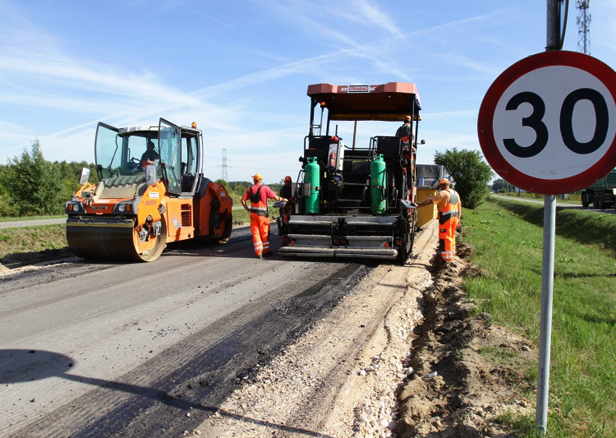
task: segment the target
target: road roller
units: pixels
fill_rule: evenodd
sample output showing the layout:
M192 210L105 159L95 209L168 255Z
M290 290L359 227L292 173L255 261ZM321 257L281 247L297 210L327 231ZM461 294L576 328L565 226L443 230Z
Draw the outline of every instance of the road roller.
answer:
M203 146L202 133L194 123L189 127L176 125L161 118L158 125L117 128L101 122L97 126L95 141L95 160L99 183L88 183L89 169L83 169L80 188L65 205L67 216L66 234L69 248L77 255L84 258L144 262L154 261L160 256L168 243L198 238L224 243L229 239L232 229L232 200L223 184L218 184L203 176Z
M369 259L388 259L405 263L412 250L417 218L415 203L417 188L416 156L421 104L416 85L412 83L391 82L377 85L333 85L325 83L309 85L307 94L310 98L310 122L308 135L304 139L303 155L299 159L301 167L297 177L292 203L277 203L283 213L277 221L282 244L278 254L296 257L339 257ZM352 134L352 141L345 144L346 133ZM359 127L367 127L368 134L361 134Z

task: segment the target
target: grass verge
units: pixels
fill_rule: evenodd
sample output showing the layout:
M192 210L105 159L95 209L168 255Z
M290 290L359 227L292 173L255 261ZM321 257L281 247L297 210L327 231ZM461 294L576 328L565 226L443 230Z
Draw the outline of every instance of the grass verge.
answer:
M616 216L569 210L558 209L556 222L555 265L548 436L559 437L611 437L616 436L616 265L614 258L616 250ZM477 304L477 311L491 313L496 323L517 331L538 346L542 271L543 221L543 206L491 199L474 210L467 210L463 217L464 231L462 239L475 247L470 261L479 267L482 275L465 280L467 295ZM510 418L511 422L531 434L534 429L534 418ZM528 377L536 379L536 368ZM526 394L532 401L537 397L533 394Z
M44 259L51 255L50 253L67 247L66 234L66 228L65 224L59 224L57 225L50 225L33 227L13 228L0 229L0 263L7 265L16 262L31 259L35 260Z

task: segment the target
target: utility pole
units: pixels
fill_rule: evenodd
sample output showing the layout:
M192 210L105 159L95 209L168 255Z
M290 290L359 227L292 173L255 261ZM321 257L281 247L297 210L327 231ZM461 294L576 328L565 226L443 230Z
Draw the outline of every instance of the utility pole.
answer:
M590 5L590 0L578 0L577 3L578 12L578 16L576 20L578 27L578 51L582 53L590 55L591 54L589 33L590 31L591 16L588 12Z
M226 148L222 148L222 164L221 166L222 170L222 174L221 179L225 181L226 182L228 182L228 174L227 170L228 166L227 163Z

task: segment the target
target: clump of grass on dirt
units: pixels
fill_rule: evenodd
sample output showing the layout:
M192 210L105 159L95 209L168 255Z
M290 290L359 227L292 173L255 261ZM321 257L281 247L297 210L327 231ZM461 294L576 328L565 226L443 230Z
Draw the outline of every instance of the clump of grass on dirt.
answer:
M556 223L555 265L548 436L561 437L615 436L616 426L616 292L616 216L569 210L558 208ZM474 210L467 210L463 215L464 235L461 239L475 247L470 261L479 267L482 275L466 279L465 286L468 296L477 303L478 311L491 313L498 324L516 330L538 346L542 279L543 205L531 205L491 199ZM510 421L528 431L534 430L534 418L511 418ZM536 379L536 367L529 377ZM534 400L537 395L527 394L528 398Z
M0 229L0 259L4 258L8 255L38 252L63 248L67 246L65 227L64 224L33 227L14 228Z

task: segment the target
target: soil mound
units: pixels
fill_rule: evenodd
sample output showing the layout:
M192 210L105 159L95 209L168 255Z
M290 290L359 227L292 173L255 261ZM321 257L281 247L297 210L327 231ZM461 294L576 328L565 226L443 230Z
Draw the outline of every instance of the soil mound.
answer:
M499 422L500 417L507 416L531 415L534 403L519 396L519 392L532 388L534 383L525 379L525 371L536 363L536 356L530 342L511 332L492 323L492 316L485 313L476 316L474 304L468 300L462 287L463 277L481 275L480 271L459 257L449 263L442 262L437 254L433 260L433 284L424 294L424 321L418 328L407 363L415 371L399 389L398 398L400 408L396 431L398 437L433 436L445 437L516 436L517 431L507 427ZM457 255L465 257L472 251L470 247L461 245Z

